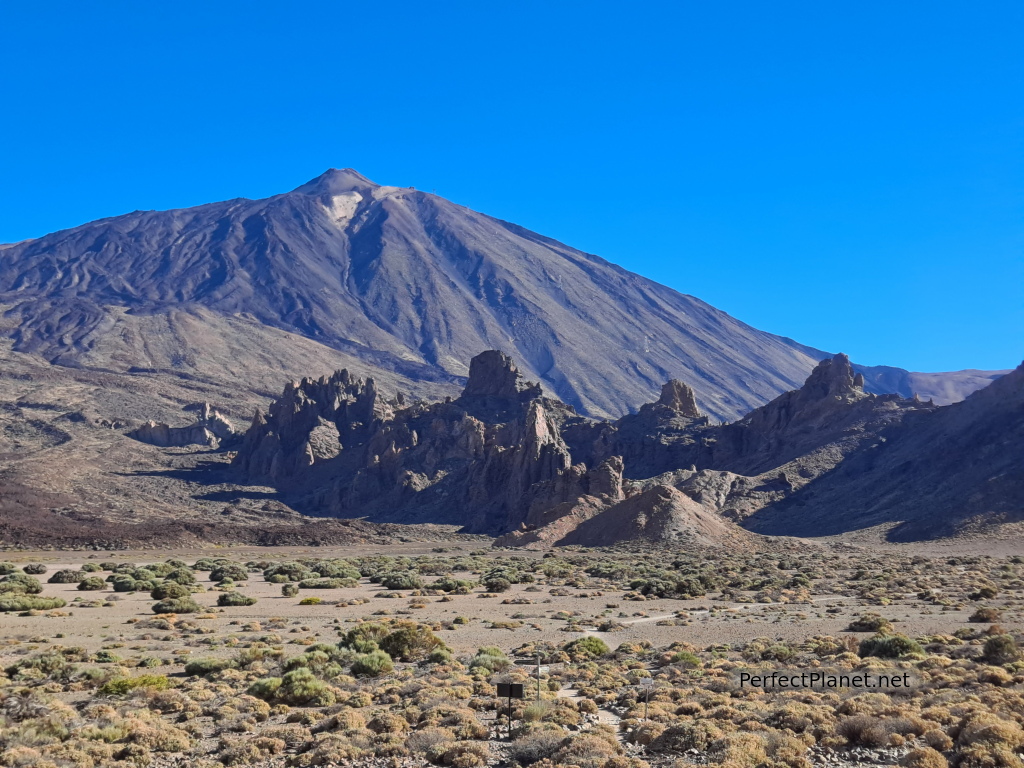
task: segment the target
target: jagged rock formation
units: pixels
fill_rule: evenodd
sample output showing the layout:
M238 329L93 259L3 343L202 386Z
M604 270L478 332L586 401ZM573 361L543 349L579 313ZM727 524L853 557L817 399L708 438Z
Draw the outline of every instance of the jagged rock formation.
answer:
M423 396L455 395L467 374L465 362L480 349L501 348L516 355L524 371L563 401L592 416L618 417L651 398L663 381L676 377L688 382L703 410L716 419L735 419L799 384L825 353L748 326L700 301L542 236L413 189L377 185L351 170L332 170L290 192L261 200L238 199L173 211L135 211L5 247L0 262L0 339L54 364L177 381L181 377L220 381L240 391L234 409L285 379L340 367ZM870 391L934 394L954 400L988 381L984 372L918 375L894 368L865 369ZM679 402L681 415L691 417L696 404Z
M223 441L228 441L234 438L236 434L232 424L228 419L211 407L209 403L200 403L184 408L197 413L197 422L186 427L172 427L165 423L159 423L151 420L139 427L128 432L128 436L140 441L160 447L182 447L190 445L203 445L215 448L220 447Z
M331 377L289 384L266 415L257 413L235 460L235 467L252 481L273 483L323 513L344 517L367 517L382 522L437 522L461 524L467 532L502 534L499 544L522 546L560 544L602 545L627 540L673 540L743 546L749 538L734 522L753 518L760 524L771 511L809 492L898 431L928 420L933 413L968 413L993 395L978 393L953 411L920 400L870 394L844 354L821 361L801 388L784 394L734 424L714 424L699 411L692 390L677 380L666 384L659 399L616 421L596 421L577 415L572 407L543 396L540 386L524 380L510 357L490 350L471 360L469 381L460 397L435 403L383 397L374 383L340 372ZM1000 387L1010 391L1020 377L1013 373ZM1020 483L1020 468L1011 474Z

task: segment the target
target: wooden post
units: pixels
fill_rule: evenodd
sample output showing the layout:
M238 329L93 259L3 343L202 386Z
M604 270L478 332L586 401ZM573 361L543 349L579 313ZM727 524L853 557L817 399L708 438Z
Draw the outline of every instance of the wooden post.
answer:
M539 653L537 656L537 695L536 699L539 703L541 699L541 656Z

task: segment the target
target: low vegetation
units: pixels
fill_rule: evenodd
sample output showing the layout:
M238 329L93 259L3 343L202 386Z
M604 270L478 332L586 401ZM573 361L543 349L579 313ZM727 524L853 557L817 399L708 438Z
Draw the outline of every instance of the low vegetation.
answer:
M732 768L806 768L828 762L898 763L909 768L1019 768L1024 742L1024 656L1021 652L1024 558L885 558L818 550L775 553L601 553L568 550L533 558L484 552L240 562L223 557L136 564L103 561L54 571L44 586L45 564L0 563L0 609L46 623L99 615L126 598L139 608L122 624L108 622L90 650L59 632L32 637L7 634L0 685L0 765L4 768L144 768L148 766L378 766L676 768L699 764ZM760 670L907 671L915 685L902 691L740 689L736 673L753 667ZM722 633L714 644L691 641L700 621L749 626L764 622L763 633ZM772 617L798 627L812 613L835 630L777 636ZM911 606L942 632L920 636L906 619ZM496 694L500 683L522 683L529 696L509 703ZM668 627L676 640L658 645L644 638L644 628ZM299 608L321 623L276 614ZM482 620L479 605L505 617Z

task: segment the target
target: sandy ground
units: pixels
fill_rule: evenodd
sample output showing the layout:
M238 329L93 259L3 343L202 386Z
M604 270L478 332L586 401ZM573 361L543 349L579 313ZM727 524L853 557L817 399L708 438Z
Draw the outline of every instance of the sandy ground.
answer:
M385 590L363 578L358 587L332 590L302 590L298 597L282 597L280 585L264 582L258 573L238 590L259 600L254 606L219 608L206 573L197 573L197 580L209 589L194 598L210 612L185 617L201 629L173 642L162 639L168 632L134 625L154 616L149 593L80 592L74 584L45 584L42 595L65 598L69 606L53 615L22 616L0 613L0 665L51 642L94 649L122 647L179 663L191 657L230 655L233 651L222 643L230 635L252 640L275 632L286 645L335 640L348 624L377 614L426 622L449 622L458 616L469 617L469 623L437 632L457 654L468 654L485 645L496 645L507 651L529 642L541 640L562 644L581 634L565 631L568 623L554 615L559 612L574 613L585 634L598 634L613 648L624 641L648 640L658 647L682 640L701 648L763 637L800 642L813 635L842 633L852 617L868 611L880 612L897 622L898 631L908 635L949 634L962 627L975 606L943 611L906 595L881 609L851 597L815 593L810 604L733 603L709 600L651 599L641 602L623 600L622 590L569 589L569 596L552 596L547 586L518 585L497 597L481 597L482 587L444 603L439 596L387 598L375 596ZM253 559L286 560L304 556L327 558L370 554L405 555L429 554L435 543L412 542L405 544L335 548L218 548L159 552L75 553L34 552L11 553L5 558L20 563L45 562L49 569L42 582L57 570L105 560L142 564L175 557L191 562L201 556L223 556L242 562ZM1024 629L1024 616L1019 606L1010 606L999 623L1015 632ZM598 623L611 618L623 626L615 632L597 632ZM659 622L673 617L684 611L686 626L663 626ZM522 621L517 629L492 628L494 621ZM447 556L480 548L466 545L447 547ZM325 604L304 607L298 602L305 597L320 597ZM368 599L366 604L348 606L328 604L355 598ZM82 607L95 600L110 600L113 605ZM271 630L266 625L274 618L280 619ZM504 604L509 601L533 601L525 604ZM491 554L499 560L505 553L498 551Z

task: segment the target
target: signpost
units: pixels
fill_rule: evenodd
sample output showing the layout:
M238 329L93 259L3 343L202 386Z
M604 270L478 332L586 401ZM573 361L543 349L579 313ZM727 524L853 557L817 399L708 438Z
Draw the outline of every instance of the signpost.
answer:
M649 697L650 691L655 685L653 678L641 678L638 683L639 687L643 688L645 692L645 707L644 720L648 720Z
M497 696L500 698L508 698L508 731L510 741L512 736L512 699L525 699L524 685L520 683L497 683Z

